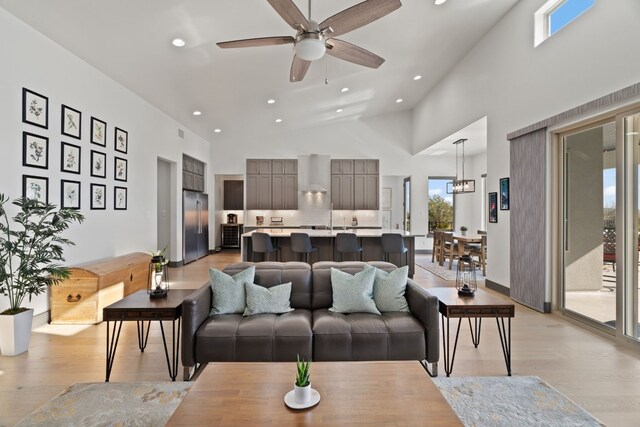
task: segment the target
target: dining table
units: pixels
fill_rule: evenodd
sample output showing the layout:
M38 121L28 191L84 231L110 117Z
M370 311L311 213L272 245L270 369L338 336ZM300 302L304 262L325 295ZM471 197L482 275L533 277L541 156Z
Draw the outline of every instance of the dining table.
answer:
M465 250L465 245L474 244L481 244L482 240L482 235L476 234L465 234L465 235L458 233L453 233L453 237L454 243L457 243L458 255L460 258L464 254Z

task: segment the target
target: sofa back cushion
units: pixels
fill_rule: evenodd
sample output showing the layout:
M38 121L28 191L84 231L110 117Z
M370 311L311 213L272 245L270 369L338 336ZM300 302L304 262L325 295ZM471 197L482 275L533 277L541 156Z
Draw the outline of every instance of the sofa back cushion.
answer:
M331 268L335 268L339 270L353 275L363 270L365 265L372 265L386 272L390 272L398 268L393 264L381 261L362 262L356 261L342 262L322 261L313 264L312 272L313 274L313 291L312 308L317 309L328 308L332 307L333 301L333 297L331 279Z
M308 263L296 262L262 262L258 263L242 262L226 266L223 271L229 275L233 275L255 264L255 271L254 284L263 286L267 288L278 285L290 282L292 283L291 294L291 307L295 309L310 309L312 302L312 279L311 268Z

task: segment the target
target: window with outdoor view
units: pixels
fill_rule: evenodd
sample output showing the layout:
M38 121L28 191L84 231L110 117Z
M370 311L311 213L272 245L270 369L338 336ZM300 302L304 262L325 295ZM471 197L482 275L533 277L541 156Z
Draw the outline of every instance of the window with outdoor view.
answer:
M446 184L456 178L454 177L428 177L428 232L431 236L434 230L439 229L452 230L454 225L454 199L453 194L446 194Z
M596 0L548 0L534 15L535 26L534 45L537 46L545 40L566 26L587 10L594 6Z

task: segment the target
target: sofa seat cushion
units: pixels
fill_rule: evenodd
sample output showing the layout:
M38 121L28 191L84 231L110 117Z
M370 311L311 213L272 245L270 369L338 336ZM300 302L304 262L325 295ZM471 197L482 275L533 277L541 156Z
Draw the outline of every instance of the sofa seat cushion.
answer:
M367 313L353 313L347 314L331 312L326 309L318 309L313 311L313 360L320 361L363 360L421 360L425 358L425 330L417 319L407 312L388 312L378 315Z
M282 314L260 314L244 317L240 314L215 315L206 320L196 333L195 348L196 360L217 362L222 361L295 361L298 354L308 360L312 354L312 333L311 326L312 316L309 310L297 309L291 312Z

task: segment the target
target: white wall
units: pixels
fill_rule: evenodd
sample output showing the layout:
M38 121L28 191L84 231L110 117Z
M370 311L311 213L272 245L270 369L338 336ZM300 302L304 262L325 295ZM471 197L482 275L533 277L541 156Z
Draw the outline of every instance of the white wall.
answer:
M640 2L633 0L597 1L594 6L573 22L537 47L533 47L534 13L546 0L519 1L514 7L427 96L414 110L412 151L418 152L483 116L488 118L487 192L498 191L498 180L509 175L509 146L505 134L640 81L640 55L634 54L638 49L637 23L640 12ZM488 225L488 279L509 287L509 211L499 211L499 223Z
M18 20L3 9L0 9L0 36L6 41L0 44L0 56L3 66L0 75L0 144L2 156L0 171L0 191L13 199L21 196L22 174L49 176L49 200L55 204L60 205L60 179L82 180L82 212L87 217L83 225L74 225L65 235L77 244L65 250L68 265L138 251L148 251L156 248L156 201L157 157L181 164L183 152L207 162L210 157L210 144L186 129L184 139L178 138L178 127L184 127L122 86ZM129 143L128 152L125 156L128 160L128 211L113 211L113 164L114 160L113 139L115 125L128 131ZM21 92L23 86L49 97L49 129L42 129L21 122ZM22 131L27 131L49 137L49 170L22 167ZM82 147L82 175L77 175L60 172L60 141L66 141ZM82 139L78 140L62 136L60 132L61 103L82 111ZM89 186L91 182L107 184L107 209L103 211L89 210ZM91 178L89 174L90 152L93 148L107 153L107 179ZM89 122L92 115L107 122L107 148L90 144ZM172 239L175 245L170 254L172 260L180 260L182 240L180 226ZM27 305L36 308L36 314L45 311L48 306L46 295ZM177 203L173 214L177 224L181 224L181 203ZM181 192L181 173L173 190L178 194ZM6 297L0 297L0 312L7 306Z
M487 172L487 157L485 153L474 156L465 156L465 179L475 179L476 190L474 193L460 194L454 195L455 201L455 229L458 230L463 225L467 226L469 233L475 233L479 229L483 229L482 222L482 198L487 196L482 193L481 184L481 175Z

